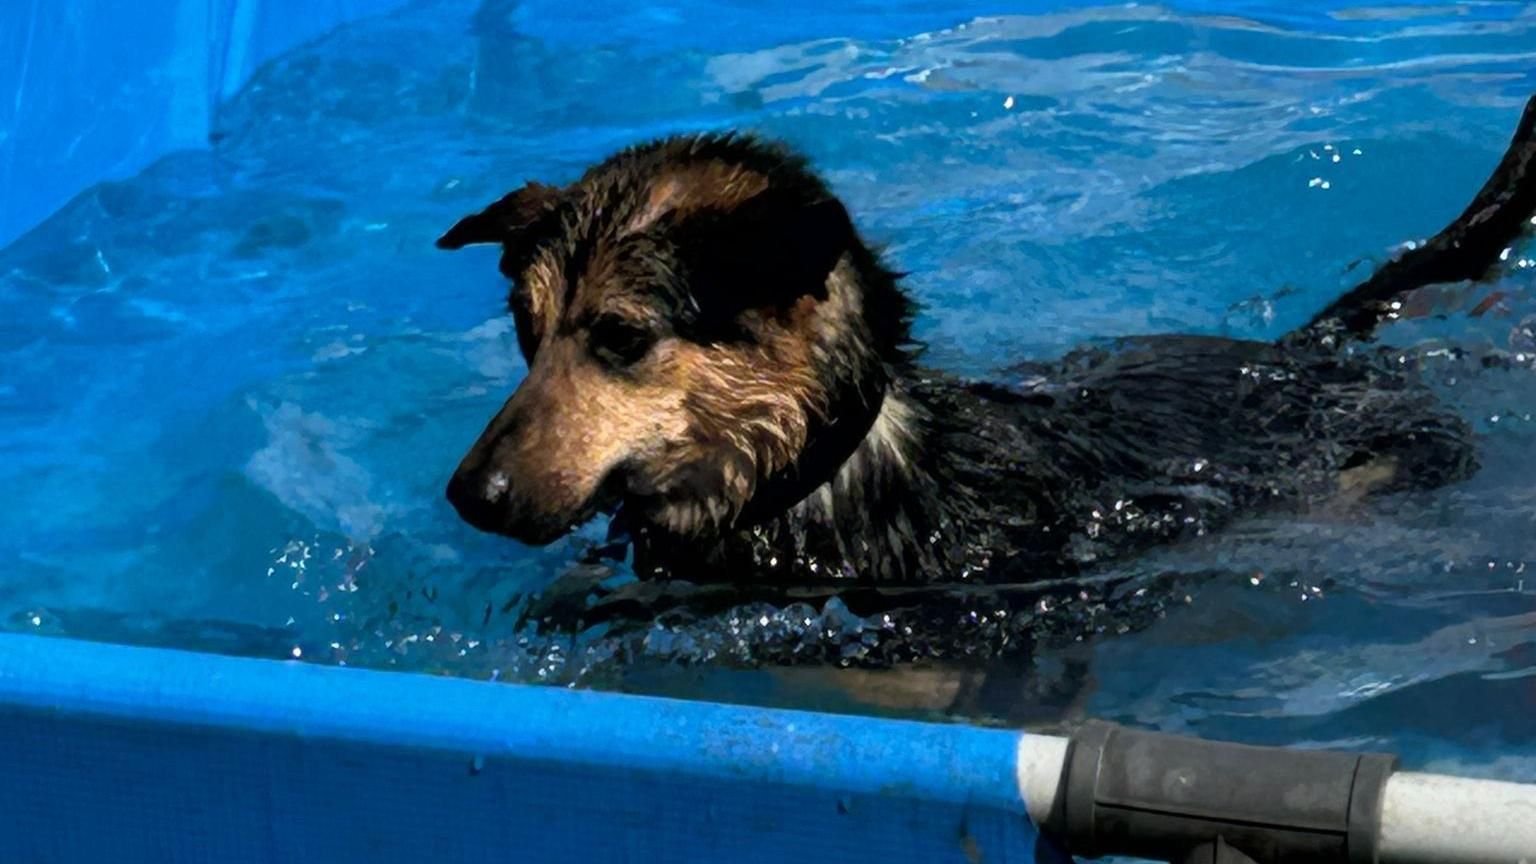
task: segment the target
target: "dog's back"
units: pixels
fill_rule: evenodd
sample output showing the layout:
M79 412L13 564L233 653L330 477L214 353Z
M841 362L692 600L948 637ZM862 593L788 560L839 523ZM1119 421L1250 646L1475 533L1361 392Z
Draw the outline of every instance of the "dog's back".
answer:
M1055 557L1063 569L1117 559L1156 543L1207 533L1256 508L1309 507L1341 496L1437 486L1467 477L1477 466L1471 427L1440 404L1433 392L1376 357L1208 337L1168 336L1125 340L1113 346L1081 350L1059 361L1015 367L1017 401L990 387L984 388L1001 407L992 421L1016 428L1028 448L1053 456L1019 466L1031 475L1026 485L1045 491L1031 504L1053 508L1055 522L1067 529ZM999 520L1009 500L978 496ZM1024 573L1000 574L1004 581L1023 581Z

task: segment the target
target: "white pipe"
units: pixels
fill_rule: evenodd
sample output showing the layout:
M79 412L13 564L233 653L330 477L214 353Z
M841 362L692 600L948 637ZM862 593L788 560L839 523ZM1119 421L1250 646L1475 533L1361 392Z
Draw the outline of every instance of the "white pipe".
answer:
M1065 770L1069 739L1044 735L1022 734L1019 739L1016 760L1016 771L1019 788L1030 819L1037 826L1045 824L1055 805L1056 798Z
M1399 771L1389 778L1384 791L1378 852L1380 864L1536 864L1536 785L1532 785ZM1021 734L1016 755L1017 782L1029 816L1036 825L1044 825L1055 807L1065 768L1069 739L1043 735Z
M1389 778L1385 789L1379 850L1381 864L1536 864L1536 786L1400 771Z

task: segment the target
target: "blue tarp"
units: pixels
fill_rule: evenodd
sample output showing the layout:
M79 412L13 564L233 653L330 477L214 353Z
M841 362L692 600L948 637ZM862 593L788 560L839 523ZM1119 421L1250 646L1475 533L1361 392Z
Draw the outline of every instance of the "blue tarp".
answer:
M130 3L80 3L51 0L8 0L0 4L0 247L47 216L83 188L101 180L126 178L171 150L205 144L217 105L236 91L263 62L344 22L399 7L404 0L140 0Z

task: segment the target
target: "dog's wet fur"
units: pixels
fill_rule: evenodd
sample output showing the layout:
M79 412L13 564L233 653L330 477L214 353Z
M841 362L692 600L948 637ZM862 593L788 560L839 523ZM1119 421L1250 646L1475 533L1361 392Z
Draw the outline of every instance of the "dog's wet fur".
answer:
M615 546L630 546L640 583L566 614L565 626L606 616L643 619L676 604L718 608L750 600L819 602L835 596L862 615L968 594L995 596L1082 577L1089 569L1162 543L1214 531L1242 514L1458 481L1477 466L1471 431L1422 385L1357 345L1396 313L1402 294L1431 283L1483 278L1536 213L1536 104L1533 100L1505 159L1465 213L1428 243L1387 265L1304 327L1274 343L1188 335L1142 337L1008 370L992 382L967 381L923 366L909 330L913 307L898 278L860 236L843 205L802 159L781 145L733 134L673 138L621 151L565 187L530 183L452 226L438 245L498 244L528 374L453 473L447 496L469 524L531 544L547 544L600 512L612 513Z

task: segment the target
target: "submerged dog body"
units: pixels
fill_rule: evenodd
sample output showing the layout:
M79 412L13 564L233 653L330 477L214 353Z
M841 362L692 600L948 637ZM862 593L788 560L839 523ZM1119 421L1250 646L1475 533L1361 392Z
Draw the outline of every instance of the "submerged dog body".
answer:
M1469 211L1423 248L1388 266L1304 329L1276 344L1191 336L1146 337L1012 370L998 383L967 382L921 367L908 331L911 307L896 278L860 238L841 204L799 158L780 147L733 135L678 138L623 151L563 189L531 183L452 227L438 245L499 244L528 376L461 462L448 494L467 522L535 544L549 542L600 511L614 511L614 533L632 544L639 576L771 590L892 600L912 586L1015 585L1059 578L1156 543L1211 530L1258 507L1301 506L1339 493L1437 485L1465 477L1475 466L1469 430L1424 388L1369 356L1343 349L1391 313L1390 299L1429 282L1482 276L1536 208L1526 178L1536 153L1535 109L1528 108L1514 147Z
M1018 367L1011 386L960 381L930 370L911 368L895 378L865 439L829 480L783 514L727 534L705 547L671 539L639 538L638 560L692 581L741 574L797 585L861 579L886 585L909 582L1019 584L1065 576L1169 540L1200 535L1259 507L1305 506L1367 483L1371 491L1438 484L1465 477L1475 466L1467 425L1438 407L1430 393L1368 360L1217 338L1163 337L1076 352L1058 363Z

